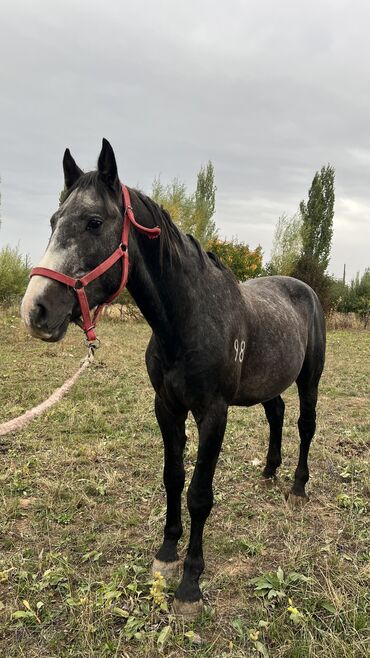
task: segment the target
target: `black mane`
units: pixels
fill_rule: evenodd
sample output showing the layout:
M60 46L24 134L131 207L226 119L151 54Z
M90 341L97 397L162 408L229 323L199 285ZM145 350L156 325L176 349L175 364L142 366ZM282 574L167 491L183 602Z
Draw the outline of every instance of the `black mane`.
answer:
M161 264L163 264L165 254L169 255L170 259L175 258L180 259L180 254L184 247L184 235L172 220L170 214L163 207L159 205L144 193L136 189L132 190L144 206L153 220L154 225L158 225L161 229L160 250L160 254Z
M164 254L168 253L171 258L180 258L181 251L185 249L191 245L197 253L202 267L211 261L212 264L220 270L227 272L236 282L236 279L230 268L223 263L218 256L211 252L205 251L198 240L192 234L184 234L173 221L168 211L162 206L160 206L152 199L139 190L135 189L134 191L148 211L156 225L160 226L161 230L161 263L163 263Z
M168 255L171 262L173 258L180 259L182 251L191 245L197 253L202 267L211 261L212 264L220 270L227 272L234 278L232 271L212 252L206 252L196 238L190 234L184 234L173 221L169 213L163 206L159 206L156 202L140 190L136 189L130 188L130 192L137 196L139 200L145 207L153 220L153 224L161 227L160 256L161 264L163 264L165 255ZM75 189L86 191L92 187L101 196L105 202L112 200L114 192L106 184L102 179L98 171L92 171L83 174L68 190L65 187L60 196L60 205L64 202Z

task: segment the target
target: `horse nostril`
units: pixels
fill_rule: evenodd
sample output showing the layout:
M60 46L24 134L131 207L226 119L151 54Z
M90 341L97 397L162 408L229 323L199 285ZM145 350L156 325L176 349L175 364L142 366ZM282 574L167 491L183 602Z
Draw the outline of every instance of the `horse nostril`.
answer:
M46 325L47 313L46 307L42 304L38 303L39 304L36 304L31 312L31 319L33 324L38 328L42 328Z

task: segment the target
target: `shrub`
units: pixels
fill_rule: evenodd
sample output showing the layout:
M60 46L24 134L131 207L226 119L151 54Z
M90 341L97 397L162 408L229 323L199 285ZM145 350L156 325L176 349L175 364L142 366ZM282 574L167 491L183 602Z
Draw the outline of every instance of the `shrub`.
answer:
M27 286L29 273L30 269L27 257L23 257L17 248L12 248L6 245L0 252L0 304L9 305L20 300L24 293Z
M217 255L223 263L231 269L239 281L244 281L250 278L254 278L262 274L262 251L260 245L254 250L250 250L249 246L242 242L238 242L235 238L231 241L223 240L216 238L211 240L207 244L207 249Z
M338 289L336 309L340 312L344 312L346 313L353 312L358 313L364 321L366 327L370 314L370 268L367 268L362 276L360 278L359 274L347 285L342 282L337 282L337 291Z

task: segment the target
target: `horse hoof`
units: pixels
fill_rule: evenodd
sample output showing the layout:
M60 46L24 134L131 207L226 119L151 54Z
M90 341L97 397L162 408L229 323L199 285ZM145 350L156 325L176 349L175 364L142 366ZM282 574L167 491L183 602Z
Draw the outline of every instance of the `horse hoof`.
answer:
M302 496L298 496L290 492L287 497L287 502L288 506L292 509L299 509L306 505L309 501L309 497L306 495Z
M198 601L191 602L183 601L175 598L173 602L172 609L174 614L179 617L182 616L188 620L192 620L199 616L203 610L204 606L203 599L199 599Z
M177 575L181 563L180 559L172 562L167 562L161 561L155 558L153 562L152 569L152 576L159 572L166 580L170 579Z

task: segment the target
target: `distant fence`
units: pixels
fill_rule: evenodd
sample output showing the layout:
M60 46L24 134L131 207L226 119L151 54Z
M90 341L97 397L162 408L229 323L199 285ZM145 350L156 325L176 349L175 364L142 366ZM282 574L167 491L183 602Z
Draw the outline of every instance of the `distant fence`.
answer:
M117 303L104 307L102 313L102 317L110 320L123 321L131 321L144 320L143 316L137 306L130 304L121 304Z
M327 318L327 328L330 330L370 330L370 316L365 317L355 313L346 313L332 312ZM144 321L143 316L137 306L130 304L120 304L116 303L105 307L102 313L102 317L108 320L128 322L133 321ZM0 311L2 315L10 317L15 317L19 316L19 305L8 306L2 307L0 303Z
M369 316L361 316L358 314L352 312L348 313L332 312L327 319L327 328L330 330L343 330L347 329L354 330L359 330L370 329L370 320Z
M359 330L370 329L370 322L369 317L363 317L355 313L346 313L332 312L327 318L327 328L330 330L341 330L345 329L354 330ZM122 321L128 321L143 320L143 317L140 311L136 306L128 304L115 304L105 307L103 313L103 317L109 320Z

